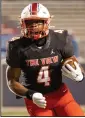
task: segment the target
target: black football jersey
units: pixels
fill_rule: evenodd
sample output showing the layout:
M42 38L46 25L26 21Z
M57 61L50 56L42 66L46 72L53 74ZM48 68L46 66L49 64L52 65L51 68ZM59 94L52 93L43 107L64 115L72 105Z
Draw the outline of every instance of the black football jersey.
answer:
M14 68L21 68L22 72L24 73L24 77L25 83L27 88L43 93L43 94L51 92L58 89L60 86L62 82L61 62L63 58L64 59L65 59L74 55L72 44L71 40L69 40L69 36L67 31L65 30L56 30L56 32L52 31L54 30L49 30L49 34L46 38L46 43L42 46L44 47L37 47L37 46L33 40L23 37L18 37L13 40L8 42L8 46L7 50L6 61L8 65Z

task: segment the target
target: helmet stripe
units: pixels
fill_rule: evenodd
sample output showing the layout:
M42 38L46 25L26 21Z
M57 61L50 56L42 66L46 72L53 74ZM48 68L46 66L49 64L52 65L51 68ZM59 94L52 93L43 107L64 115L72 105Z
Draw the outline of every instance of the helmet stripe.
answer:
M37 13L37 3L32 3L32 15L36 15Z

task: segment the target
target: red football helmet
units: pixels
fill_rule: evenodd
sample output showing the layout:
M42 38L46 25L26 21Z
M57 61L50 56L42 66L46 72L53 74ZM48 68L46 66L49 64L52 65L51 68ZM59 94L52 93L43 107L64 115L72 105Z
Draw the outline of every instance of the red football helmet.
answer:
M24 8L21 14L20 21L21 28L21 32L25 37L34 39L35 40L39 40L37 39L42 38L48 35L49 31L50 21L50 17L51 19L48 9L41 4L39 3L33 3L31 4L30 4Z

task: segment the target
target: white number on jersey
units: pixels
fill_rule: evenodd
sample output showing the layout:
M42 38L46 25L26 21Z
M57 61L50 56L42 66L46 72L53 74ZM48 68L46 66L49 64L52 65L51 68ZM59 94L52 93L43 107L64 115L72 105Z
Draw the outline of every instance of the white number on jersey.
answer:
M49 66L48 68L48 66L45 66L41 68L38 76L37 81L39 83L45 83L45 86L49 86L50 84L49 69L48 71Z

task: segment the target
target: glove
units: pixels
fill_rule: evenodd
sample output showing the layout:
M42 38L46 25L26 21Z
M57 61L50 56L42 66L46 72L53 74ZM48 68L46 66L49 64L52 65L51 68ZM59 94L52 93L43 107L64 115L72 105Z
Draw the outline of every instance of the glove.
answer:
M63 65L61 70L63 75L67 77L72 79L73 80L78 81L82 81L83 79L83 75L81 71L81 69L78 63L76 62L74 62L76 69L75 69L71 66L68 64L67 63L64 67ZM65 66L66 66L66 67L65 68ZM68 69L67 70L67 68L68 68Z
M33 103L37 105L38 107L42 108L46 108L46 101L44 96L40 93L34 93L32 97Z

